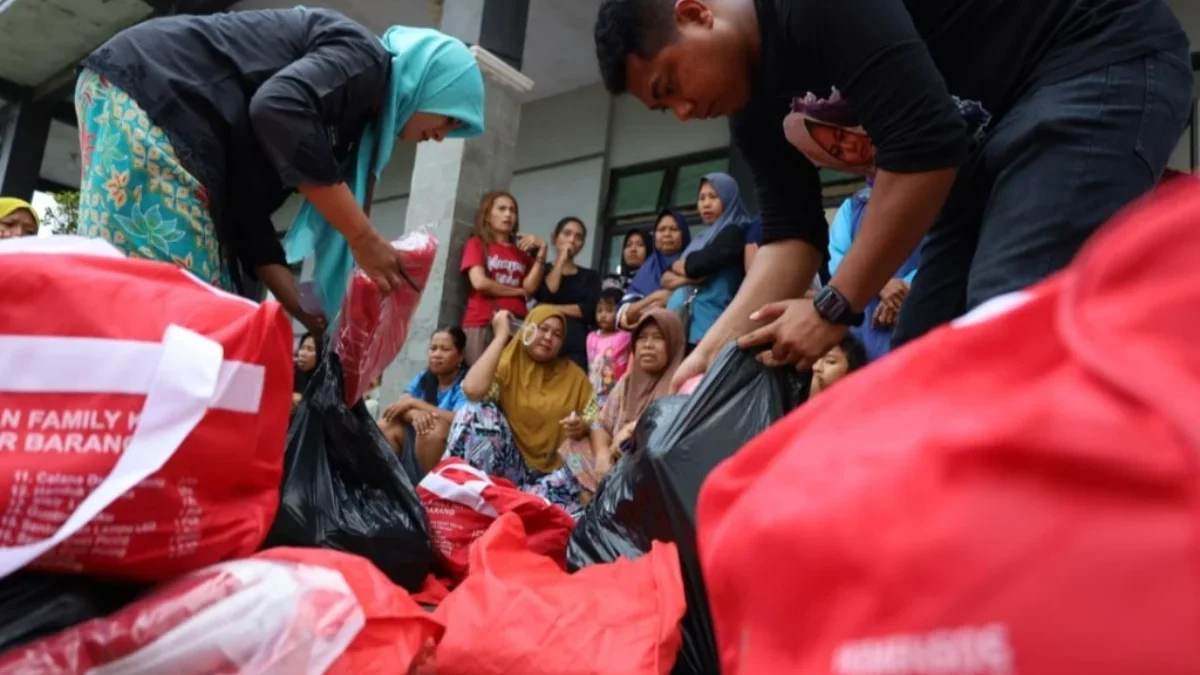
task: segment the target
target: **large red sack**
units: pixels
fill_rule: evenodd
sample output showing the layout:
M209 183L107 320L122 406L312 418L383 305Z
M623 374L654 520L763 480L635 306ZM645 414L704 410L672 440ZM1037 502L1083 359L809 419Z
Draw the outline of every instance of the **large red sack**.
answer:
M334 347L341 360L344 376L346 404L352 406L367 392L373 382L397 356L407 337L411 318L418 304L434 262L437 246L437 239L426 232L409 233L391 244L402 253L402 280L398 288L385 298L376 284L357 266L353 272L344 297Z
M291 562L339 571L358 600L364 614L365 624L345 650L330 667L325 675L432 675L436 672L435 647L445 628L431 614L420 607L404 589L394 583L370 561L360 556L326 549L296 548L273 548L258 554L256 558Z
M1152 199L1125 212L1093 238L1067 270L1026 292L998 299L844 380L768 430L709 475L699 502L699 544L725 675L744 673L833 673L837 675L1060 675L1195 674L1200 664L1200 270L1200 187L1195 179L1177 179Z
M451 458L443 461L422 479L416 490L425 507L434 549L451 581L458 582L467 575L470 561L469 552L472 543L481 536L498 516L504 513L515 513L524 525L528 550L550 557L566 570L566 550L575 521L566 511L542 498L522 491L505 478L490 476L460 459Z
M166 580L219 561L252 553L262 542L277 510L292 374L290 324L276 303L259 304L213 289L172 265L124 258L105 242L69 237L0 241L0 285L6 297L0 319L0 545L0 577L36 559L34 568L145 580Z
M440 604L435 615L447 628L437 653L439 675L644 675L670 673L681 643L680 620L686 610L676 545L656 541L648 554L634 561L621 559L614 563L594 565L569 576L550 558L528 551L520 518L512 513L501 515L471 549L471 574Z
M222 563L178 579L108 617L91 620L44 639L0 655L0 675L77 675L105 673L127 675L234 675L323 675L363 628L364 613L346 580L336 570L288 562L250 559Z

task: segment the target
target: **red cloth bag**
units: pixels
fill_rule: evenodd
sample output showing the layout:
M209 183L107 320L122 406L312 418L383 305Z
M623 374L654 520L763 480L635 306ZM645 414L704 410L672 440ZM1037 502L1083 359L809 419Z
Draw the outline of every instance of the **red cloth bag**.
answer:
M520 518L511 513L501 515L471 550L471 574L440 604L435 615L447 628L437 651L438 675L664 675L670 672L681 644L680 622L686 609L677 550L673 543L654 542L650 553L633 561L622 559L612 564L593 565L570 576L551 560L528 550Z
M0 241L0 283L6 298L0 318L0 554L0 577L30 562L39 569L154 581L166 580L222 560L251 554L262 542L276 512L291 391L292 335L289 323L277 303L258 304L214 289L172 265L124 258L105 242L69 237Z
M468 574L470 545L482 535L500 514L515 513L524 525L528 550L550 557L565 570L567 545L576 522L564 510L540 497L522 491L506 479L490 476L460 459L450 458L442 462L423 478L416 489L426 509L432 542L442 564L453 582L458 582Z
M0 655L0 673L15 675L76 675L110 673L126 675L230 675L238 673L261 675L323 675L341 656L364 627L364 612L342 574L324 567L279 561L245 559L218 564L178 579L106 618L95 619Z
M436 674L435 647L445 629L431 614L420 607L404 589L394 583L370 561L359 556L332 550L300 548L273 548L258 554L255 558L291 562L322 567L340 572L356 597L364 613L365 624L345 650L330 667L325 675L432 675Z
M408 334L411 318L419 302L436 256L437 240L426 232L414 232L392 242L393 247L402 252L402 270L404 275L398 288L385 299L377 285L358 267L353 272L344 297L334 348L341 360L344 376L346 404L353 407L369 389L371 384L397 356Z
M835 675L1104 675L1196 673L1200 660L1200 264L1200 183L1178 179L1101 230L1065 271L1028 291L998 299L844 380L762 434L709 476L698 503L699 547L724 673L831 673Z

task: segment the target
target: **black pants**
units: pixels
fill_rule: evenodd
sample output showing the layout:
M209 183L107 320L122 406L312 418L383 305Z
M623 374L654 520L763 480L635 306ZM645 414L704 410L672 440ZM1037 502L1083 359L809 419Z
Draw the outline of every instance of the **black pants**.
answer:
M1034 284L1067 265L1088 237L1123 206L1149 190L1157 183L1186 125L1192 98L1193 75L1187 51L1157 54L1107 66L1072 79L1040 87L1023 98L989 130L986 139L962 168L940 217L923 246L919 270L903 305L892 341L893 348L955 318L992 298Z

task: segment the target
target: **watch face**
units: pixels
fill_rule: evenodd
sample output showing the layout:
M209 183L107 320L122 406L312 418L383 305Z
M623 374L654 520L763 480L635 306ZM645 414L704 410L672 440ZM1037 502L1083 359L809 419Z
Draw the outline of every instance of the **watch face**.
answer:
M814 299L814 304L819 313L828 320L834 320L841 314L844 309L840 296L830 288L826 286Z

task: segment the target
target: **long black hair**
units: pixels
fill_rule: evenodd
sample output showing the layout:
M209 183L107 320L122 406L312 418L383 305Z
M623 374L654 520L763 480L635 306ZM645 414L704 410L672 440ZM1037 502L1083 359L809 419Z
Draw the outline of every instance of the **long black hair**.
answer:
M420 386L423 400L431 405L437 406L438 402L438 392L439 384L437 375L427 367L421 377ZM449 326L438 329L430 338L444 332L449 335L458 352L462 353L466 347L467 339L465 333L460 326ZM464 359L460 367L460 375L468 369L468 365Z

